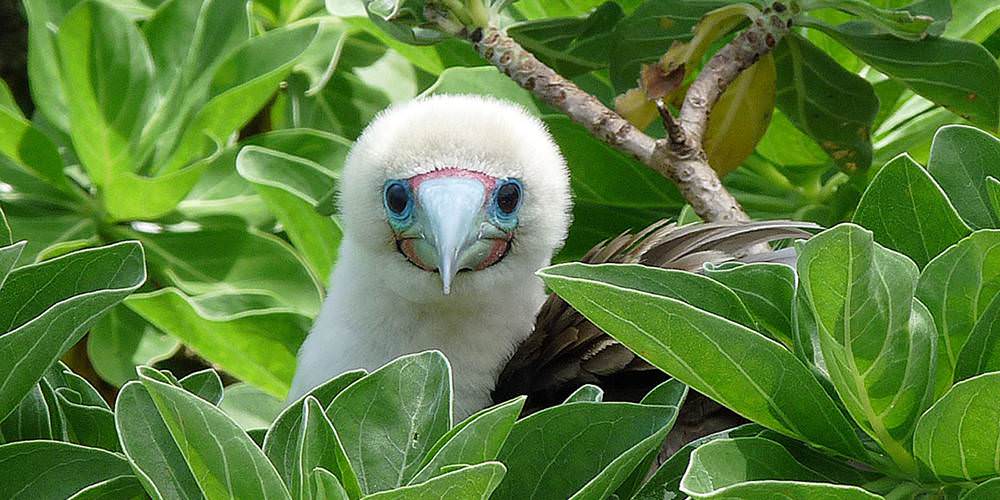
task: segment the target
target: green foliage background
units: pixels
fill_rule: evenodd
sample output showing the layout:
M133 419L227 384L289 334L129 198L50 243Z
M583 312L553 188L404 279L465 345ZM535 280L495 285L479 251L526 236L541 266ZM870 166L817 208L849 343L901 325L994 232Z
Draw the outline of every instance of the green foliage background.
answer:
M1000 67L1000 5L988 0L874 2L879 9L801 2L802 21L774 51L775 80L747 86L712 116L744 113L739 103L775 100L752 127L726 129L723 142L753 149L723 181L754 218L795 218L837 227L802 245L798 281L787 267L762 265L707 270L700 285L744 306L738 318L719 313L702 293L663 296L633 276L665 284L679 278L666 271L558 265L542 273L548 285L608 332L674 377L640 404L604 404L596 387L580 391L568 403L517 421L521 401L508 402L452 426L448 363L433 352L406 358L372 374L346 374L283 410L297 350L320 306L341 234L333 205L338 171L353 141L375 114L394 103L433 93L479 93L517 101L546 122L571 167L575 221L559 262L573 261L602 239L669 217L689 220L683 199L668 180L603 143L485 63L469 44L428 28L423 1L293 0L31 0L10 8L28 23L23 76L5 66L0 93L0 368L0 471L3 498L234 497L325 498L459 496L618 497L819 495L850 498L922 492L985 499L1000 480L995 451L1000 428L1000 335L994 335L997 287L993 251L1000 221ZM609 106L635 85L641 67L692 37L698 19L727 2L657 0L608 2L522 0L487 4L514 39ZM644 484L643 475L687 392L681 381L756 422L683 449ZM396 393L380 389L387 380L408 380L418 370L431 382ZM922 37L897 20L900 12L933 16ZM375 430L359 410L373 400L384 406ZM660 311L631 326L621 316L632 310ZM591 431L564 436L551 430L582 427ZM648 134L662 136L662 125L646 121ZM686 318L688 330L672 327L674 317ZM732 38L725 28L710 49ZM61 464L37 477L44 464Z

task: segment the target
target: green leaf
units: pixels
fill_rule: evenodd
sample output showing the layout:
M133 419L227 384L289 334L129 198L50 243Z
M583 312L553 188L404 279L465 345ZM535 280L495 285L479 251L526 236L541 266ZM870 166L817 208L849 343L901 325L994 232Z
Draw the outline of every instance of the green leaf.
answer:
M871 132L874 120L879 108L879 102L871 85L862 78L844 68L835 60L804 38L793 34L784 38L775 50L777 76L776 104L795 126L815 140L843 171L853 173L866 169L872 162Z
M419 500L429 498L454 498L487 500L503 479L507 468L500 462L487 462L451 471L419 484L404 486L390 491L386 491L367 496L365 500Z
M100 187L108 186L117 175L134 171L141 166L137 150L139 137L156 98L153 82L153 67L148 48L142 35L129 18L101 1L82 2L66 16L59 29L58 39L59 55L62 65L62 85L64 94L73 98L67 100L71 135L75 151L93 182Z
M218 406L223 412L244 429L265 428L270 426L284 408L282 400L251 385L244 383L236 383L226 387L222 401Z
M115 221L155 219L170 213L197 183L202 174L212 165L219 151L215 152L179 170L155 177L148 177L129 172L121 172L110 179L105 187L104 205L111 219Z
M62 81L59 55L53 30L61 24L66 14L81 1L78 0L41 0L23 3L28 23L28 51L32 55L28 57L28 71L31 89L32 100L41 113L61 130L69 130L68 115L66 101L62 86L54 83Z
M2 206L0 206L0 247L5 247L10 245L13 243L12 234L5 215L2 209Z
M1 287L11 271L16 264L22 252L26 245L25 242L20 242L16 244L0 247L0 287ZM4 229L0 226L0 233ZM0 216L2 216L2 212L0 212Z
M796 357L774 341L731 321L693 307L677 299L613 285L587 278L562 276L558 266L538 272L546 284L590 320L651 363L686 384L748 418L780 432L855 457L865 456L854 430L809 369ZM645 269L653 282L660 276L668 275L663 269Z
M336 221L317 212L315 208L322 197L334 189L339 172L326 167L301 154L291 154L281 151L253 146L248 146L241 151L236 161L237 170L244 178L253 183L258 193L278 219L294 245L300 250L316 276L327 277L331 271L343 231ZM337 161L324 164L340 166L350 147L351 142L335 136L315 134L317 146L339 157Z
M747 308L750 314L760 327L760 332L781 343L791 350L794 344L794 337L792 315L796 279L794 271L790 266L770 263L757 263L748 265L707 266L705 270L707 276L721 283L734 292Z
M575 494L588 498L612 493L625 480L647 453L659 446L676 417L676 407L648 406L626 403L576 402L549 408L528 416L516 423L499 454L499 460L508 466L508 476L496 491L495 498L568 498Z
M114 308L99 319L91 329L87 338L87 355L96 372L106 381L118 386L136 378L135 370L137 366L151 364L168 358L174 354L181 345L177 340L158 331L147 322L128 308L119 306Z
M781 445L767 439L755 437L718 439L698 447L691 455L689 467L681 483L682 491L696 498L767 498L784 497L788 498L871 499L882 498L857 487L825 483L826 478L796 461Z
M420 95L425 96L440 94L471 94L489 96L506 100L519 104L532 114L538 115L540 112L530 93L492 66L483 66L468 68L460 67L443 70L433 85Z
M909 41L887 34L874 33L865 23L849 23L835 27L820 23L816 27L849 49L874 68L901 82L918 94L973 122L990 129L996 129L1000 118L1000 88L994 83L1000 79L1000 69L995 58L981 45L970 42L934 37L928 37L917 42Z
M622 9L617 3L609 1L600 5L585 17L565 17L547 18L514 24L508 28L507 33L541 61L563 76L569 78L606 67L608 63L612 32L615 26L624 16Z
M307 498L310 492L309 473L316 468L332 471L338 480L338 484L346 485L345 489L351 498L360 498L361 491L357 476L352 468L343 445L337 433L324 412L322 405L314 397L306 396L304 403L299 405L302 409L300 427L292 438L294 442L290 451L294 457L291 469L282 472L277 464L279 471L293 495L297 498Z
M752 329L756 326L750 313L736 294L725 286L704 276L698 274L672 269L656 269L636 264L604 264L594 265L578 263L565 263L548 268L546 274L556 275L565 279L582 279L599 281L608 285L654 295L672 298L681 301L705 311L730 320Z
M306 398L311 396L325 408L343 390L366 374L362 369L343 373L319 386L298 400L290 404L275 418L264 439L263 450L291 491L298 491L296 484L303 480L299 473L315 475L315 471L301 469L299 457L302 444L303 416ZM353 491L360 496L360 487L357 483L356 475L351 471L352 484L356 487ZM331 470L340 471L339 467ZM338 485L343 484L338 480ZM334 477L346 477L342 475Z
M179 382L182 388L212 404L218 406L223 397L223 387L221 379L216 371L212 369L205 369L190 374L180 379Z
M525 398L521 397L476 413L454 427L449 432L442 436L426 455L425 463L408 484L412 485L426 481L442 474L442 468L462 464L466 465L484 463L496 459L524 405Z
M913 300L919 271L909 258L874 244L872 233L857 226L844 224L816 235L800 247L797 263L800 286L818 326L819 344L829 377L847 409L856 422L879 443L903 469L915 473L915 465L910 455L908 443L917 419L929 402L934 385L936 331L933 320L922 304Z
M68 189L63 172L63 162L56 147L50 139L19 114L8 108L0 108L0 155L5 155L16 165L34 177L63 189Z
M1000 291L1000 230L980 230L965 238L930 262L921 274L916 295L928 308L939 331L938 341L937 386L936 394L940 395L951 384L960 353L970 336L978 328L978 323L988 318L984 315Z
M960 352L956 363L954 380L963 380L986 372L1000 371L1000 317L1000 300L994 298L980 317Z
M586 384L581 386L568 396L564 402L564 404L568 403L585 401L594 402L599 402L603 401L604 391L598 386L590 384Z
M252 295L219 295L202 298L192 298L175 289L168 288L155 292L135 295L126 302L129 307L160 330L180 340L211 362L240 379L255 385L276 397L282 397L287 393L294 373L295 357L308 329L308 320L300 315L273 309L250 310L222 313L205 308L205 298L215 301L253 299Z
M179 142L161 172L168 173L179 169L204 154L206 149L225 142L229 135L236 131L250 120L272 96L280 83L291 71L298 58L307 48L317 33L318 28L314 23L276 29L251 39L243 44L220 65L214 74L209 91L210 99L199 110L186 126Z
M263 453L237 424L226 416L220 409L180 388L141 376L142 385L151 397L170 433L189 467L199 472L194 476L199 487L207 497L246 498L290 498L288 491Z
M104 247L79 251L39 264L19 268L10 274L0 291L0 332L0 359L17 360L0 366L0 418L6 417L55 360L79 340L96 319L140 286L146 280L142 247L134 242L123 242Z
M878 243L907 255L921 268L944 250L971 232L936 182L912 158L904 154L891 161L878 171L866 190L854 214L853 222L871 230Z
M320 285L302 260L287 243L274 236L252 229L221 226L203 228L193 232L127 233L140 239L148 252L148 260L155 273L165 277L168 281L189 294L254 294L267 297L273 308L280 308L311 317L318 313L322 301Z
M694 2L678 0L647 0L630 15L617 24L612 38L609 71L615 90L620 93L636 86L642 65L656 62L670 47L672 43L686 41L692 38L694 25L707 13L724 5L728 2L707 0Z
M79 399L78 395L72 391L65 388L58 388L55 392L61 412L64 416L66 431L71 442L77 443L85 446L104 449L110 451L120 451L120 447L114 419L114 414L105 407L89 405Z
M1000 5L990 0L956 0L952 4L953 17L946 27L944 35L951 38L961 38L977 42L982 42L1000 28Z
M327 412L343 442L353 468L357 471L362 492L368 494L400 487L417 473L424 457L439 438L447 432L451 423L451 399L450 368L443 355L435 350L422 353L400 357L352 384L339 394L330 405Z
M988 500L997 497L1000 493L1000 476L986 481L973 488L964 494L961 498L961 500Z
M33 440L65 440L63 417L58 405L55 393L49 384L42 378L20 402L16 408L0 424L0 443Z
M662 463L656 471L633 497L634 500L669 500L688 497L680 491L680 484L688 465L690 456L696 448L706 443L719 439L758 436L767 430L757 424L749 423L699 438L684 445Z
M310 485L312 498L319 500L350 500L348 494L335 475L324 469L314 469L310 475Z
M159 499L175 498L188 499L198 499L204 497L181 451L163 420L149 392L137 380L125 384L119 393L116 403L115 420L123 450L138 475L140 481L152 497Z
M1000 218L992 208L987 178L989 176L1000 178L1000 140L971 126L953 125L940 128L934 136L928 169L947 194L961 216L974 228L987 228L1000 227Z
M120 456L104 450L85 447L69 443L50 441L27 441L0 445L0 467L4 472L4 480L0 482L0 497L12 500L60 500L68 498L86 487L111 479L133 474L129 464Z
M121 500L125 499L136 500L141 500L149 497L140 483L134 475L126 475L113 478L97 483L82 489L67 500Z
M11 211L7 216L11 225L13 241L27 240L27 244L19 257L18 265L30 264L35 262L51 248L69 244L74 241L89 240L96 237L94 221L83 217L79 214L57 211L50 213L19 213Z
M915 456L928 467L935 477L942 481L967 480L977 481L1000 475L1000 465L997 461L997 443L1000 438L1000 391L996 390L1000 382L1000 372L990 372L957 383L921 417L917 425L913 447Z

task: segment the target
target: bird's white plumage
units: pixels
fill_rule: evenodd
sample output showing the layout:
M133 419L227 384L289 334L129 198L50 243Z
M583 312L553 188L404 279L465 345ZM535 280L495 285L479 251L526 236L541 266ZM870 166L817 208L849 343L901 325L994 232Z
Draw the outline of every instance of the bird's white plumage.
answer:
M546 265L565 238L570 219L570 190L567 170L561 154L542 123L519 107L505 102L474 96L439 95L392 107L378 116L363 133L348 156L340 183L339 200L344 236L323 309L299 353L299 364L288 400L293 400L341 372L357 368L374 369L400 355L439 348L449 359L453 369L456 419L489 405L496 376L519 342L531 332L535 316L545 297L543 284L533 273ZM458 274L448 295L443 294L439 275L419 269L398 252L383 208L382 191L386 179L404 179L436 169L459 168L481 172L497 178L518 177L525 186L518 227L506 258L486 269Z

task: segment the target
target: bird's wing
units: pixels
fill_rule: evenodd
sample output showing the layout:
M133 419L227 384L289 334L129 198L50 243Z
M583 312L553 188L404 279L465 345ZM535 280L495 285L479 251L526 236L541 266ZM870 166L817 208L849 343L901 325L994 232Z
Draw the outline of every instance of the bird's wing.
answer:
M554 293L547 300L538 314L533 333L521 344L500 375L493 396L495 401L505 401L519 395L528 395L526 410L533 411L560 403L579 386L589 383L603 387L606 400L637 401L667 376L603 332ZM706 263L720 263L737 260L794 263L794 249L790 248L763 253L750 254L749 249L760 244L779 240L808 238L817 226L807 222L778 220L743 223L702 223L679 226L666 221L660 221L635 234L624 233L593 248L581 260L586 263L634 263L698 273ZM678 420L678 442L726 428L740 421L725 415L728 411L693 391Z

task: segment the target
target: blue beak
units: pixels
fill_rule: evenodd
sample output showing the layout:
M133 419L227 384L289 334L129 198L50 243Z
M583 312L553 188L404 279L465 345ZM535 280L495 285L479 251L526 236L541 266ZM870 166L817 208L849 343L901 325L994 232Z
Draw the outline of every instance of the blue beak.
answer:
M444 295L449 294L454 277L461 269L475 269L478 252L474 248L482 235L480 229L484 221L484 211L485 187L479 180L466 178L444 177L427 180L420 184L416 194L417 201L416 222L426 230L425 239L433 248L433 255L426 255L431 262L435 262L441 277Z

